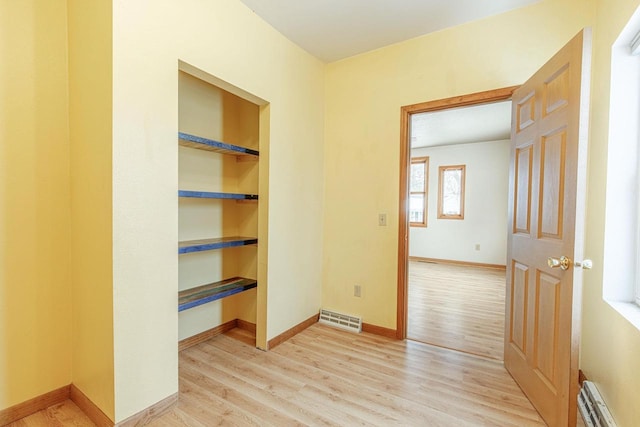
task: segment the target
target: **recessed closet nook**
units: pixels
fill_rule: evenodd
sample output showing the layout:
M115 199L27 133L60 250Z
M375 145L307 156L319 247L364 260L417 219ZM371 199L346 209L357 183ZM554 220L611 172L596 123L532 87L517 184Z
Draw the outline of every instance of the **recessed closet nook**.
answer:
M267 131L261 132L261 123L268 123L268 110L267 103L204 72L181 62L178 74L179 143L178 190L179 330L180 349L188 347L234 327L257 333L256 347L266 348L266 279L267 239L266 223L267 205Z

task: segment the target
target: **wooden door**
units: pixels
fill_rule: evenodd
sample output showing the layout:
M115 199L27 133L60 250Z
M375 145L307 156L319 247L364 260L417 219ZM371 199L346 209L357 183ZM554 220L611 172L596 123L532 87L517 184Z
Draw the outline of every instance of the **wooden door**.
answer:
M564 262L565 271L559 265L552 269L548 264L548 257L559 259L564 256L572 260L582 260L584 218L589 82L590 30L583 30L562 49L513 95L512 138L510 177L510 220L508 244L505 338L505 365L549 426L575 426L578 388L578 348L579 344L582 270L575 267L573 262Z

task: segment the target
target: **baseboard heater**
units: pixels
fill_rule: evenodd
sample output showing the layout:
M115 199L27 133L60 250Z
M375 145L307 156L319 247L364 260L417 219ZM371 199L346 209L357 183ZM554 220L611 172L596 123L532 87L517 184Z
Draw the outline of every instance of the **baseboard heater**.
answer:
M616 427L616 424L594 383L590 381L584 381L583 385L578 397L578 407L580 412L587 427Z
M323 309L320 310L319 322L325 324L349 331L360 333L362 330L362 320L361 318L339 313Z

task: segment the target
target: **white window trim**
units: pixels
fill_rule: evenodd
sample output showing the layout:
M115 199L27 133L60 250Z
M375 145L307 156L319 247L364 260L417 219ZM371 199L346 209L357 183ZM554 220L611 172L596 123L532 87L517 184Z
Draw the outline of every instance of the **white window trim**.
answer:
M640 311L640 149L637 162L638 165L637 170L638 170L637 175L635 192L636 204L635 226L636 230L635 255L636 262L635 271L635 277L634 302ZM638 69L640 72L640 57L636 57L639 65ZM640 322L637 327L640 329ZM640 93L638 93L638 97L640 98ZM640 141L638 141L639 145Z

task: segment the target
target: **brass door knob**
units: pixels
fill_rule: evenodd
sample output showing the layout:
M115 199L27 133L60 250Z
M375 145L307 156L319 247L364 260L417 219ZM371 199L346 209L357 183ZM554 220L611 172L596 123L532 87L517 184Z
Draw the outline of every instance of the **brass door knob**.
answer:
M547 260L547 263L550 268L560 268L563 270L568 270L572 263L571 259L565 256L561 256L560 258L549 257ZM592 261L590 259L586 259L581 262L577 261L573 263L574 267L579 268L587 269L591 269L593 265Z
M562 270L566 270L570 267L571 263L571 260L567 257L565 256L561 256L558 260L558 258L550 257L547 259L547 263L550 268L561 268Z

